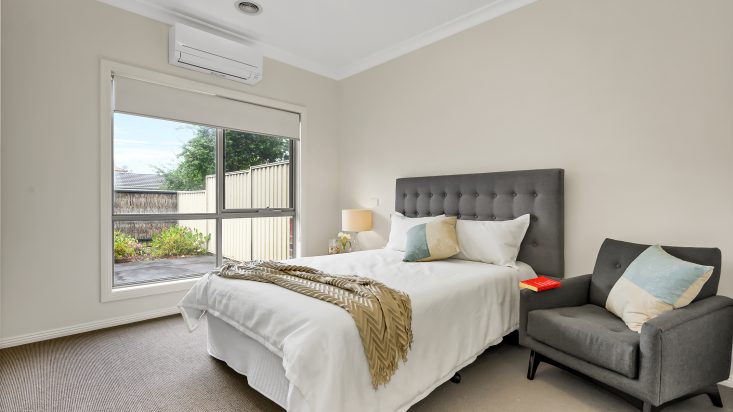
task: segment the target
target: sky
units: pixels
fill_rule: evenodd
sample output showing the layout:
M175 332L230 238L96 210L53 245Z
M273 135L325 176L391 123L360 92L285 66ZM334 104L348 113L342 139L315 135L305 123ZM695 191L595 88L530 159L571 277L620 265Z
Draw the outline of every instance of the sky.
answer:
M182 145L194 136L194 126L184 123L119 113L114 113L114 167L122 167L134 173L156 173L156 166L174 167L178 162L176 156L180 151Z

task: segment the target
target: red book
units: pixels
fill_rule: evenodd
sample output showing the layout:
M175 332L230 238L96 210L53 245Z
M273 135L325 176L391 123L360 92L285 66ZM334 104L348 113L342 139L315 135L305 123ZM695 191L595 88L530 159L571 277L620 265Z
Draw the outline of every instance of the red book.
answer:
M543 276L538 277L522 281L518 284L521 289L529 289L534 291L539 292L560 287L561 283Z

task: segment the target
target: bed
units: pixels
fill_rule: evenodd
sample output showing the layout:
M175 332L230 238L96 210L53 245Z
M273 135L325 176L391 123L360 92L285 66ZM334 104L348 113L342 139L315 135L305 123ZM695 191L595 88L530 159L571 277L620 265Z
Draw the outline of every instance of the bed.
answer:
M401 365L388 384L373 390L357 329L348 314L336 306L269 284L228 279L207 275L200 280L181 302L182 313L190 329L194 329L199 318L207 312L208 352L248 378L249 385L289 411L405 411L472 361L482 352L518 327L518 281L538 274L561 277L564 271L563 244L563 171L559 169L522 171L397 179L395 210L409 217L449 215L462 219L505 220L530 213L531 223L521 247L516 268L455 259L432 262L402 263L402 252L385 249L294 259L294 263L315 267L330 273L344 273L368 276L407 293L412 301L414 341L406 362Z

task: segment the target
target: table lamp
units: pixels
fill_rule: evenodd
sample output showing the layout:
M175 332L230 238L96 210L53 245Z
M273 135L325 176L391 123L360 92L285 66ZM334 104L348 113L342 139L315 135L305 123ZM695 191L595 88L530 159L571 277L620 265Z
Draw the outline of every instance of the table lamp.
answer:
M372 213L371 209L342 209L342 224L341 229L345 232L350 232L354 233L351 240L352 244L352 248L356 249L356 239L358 232L368 231L372 229L373 225L372 220Z

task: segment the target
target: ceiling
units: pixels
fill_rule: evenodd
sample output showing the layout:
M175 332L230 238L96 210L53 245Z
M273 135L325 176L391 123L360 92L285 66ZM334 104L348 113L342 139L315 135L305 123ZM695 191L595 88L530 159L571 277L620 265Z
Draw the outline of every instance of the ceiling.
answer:
M338 80L352 75L536 1L536 0L375 0L368 1L328 0L293 1L289 0L253 0L262 6L262 12L256 16L245 15L236 8L237 0L98 0L105 3L167 23L181 22L257 46L267 57Z

